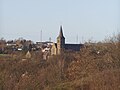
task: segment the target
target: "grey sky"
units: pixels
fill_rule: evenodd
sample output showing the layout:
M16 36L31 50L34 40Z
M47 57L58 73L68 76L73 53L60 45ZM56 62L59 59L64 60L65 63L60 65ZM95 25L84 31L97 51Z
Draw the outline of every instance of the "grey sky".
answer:
M40 39L40 33L42 29L43 35L43 40L45 41L49 39L50 36L53 40L51 41L56 41L56 38L59 32L59 28L61 24L63 27L65 37L67 42L71 42L75 43L78 34L79 42L81 42L83 38L83 40L87 40L90 39L100 41L98 40L103 40L104 38L117 32L120 31L120 0L0 0L0 37L3 37L8 40L9 39L16 39L20 37L22 37L26 39L30 39L34 41L39 41Z

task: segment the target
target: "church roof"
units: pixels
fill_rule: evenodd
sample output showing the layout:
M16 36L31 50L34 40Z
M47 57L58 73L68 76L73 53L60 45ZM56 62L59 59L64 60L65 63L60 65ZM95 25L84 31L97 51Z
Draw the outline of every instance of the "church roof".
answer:
M84 44L65 44L65 48L64 46L65 50L71 50L76 51L80 51L80 50L83 45Z

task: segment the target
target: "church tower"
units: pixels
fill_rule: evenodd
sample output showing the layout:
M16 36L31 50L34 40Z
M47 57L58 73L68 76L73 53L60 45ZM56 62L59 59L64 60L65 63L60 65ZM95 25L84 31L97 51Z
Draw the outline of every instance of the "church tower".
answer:
M64 38L63 33L62 26L60 26L60 30L59 35L57 38L57 54L61 54L62 50L64 49L65 43L65 36Z

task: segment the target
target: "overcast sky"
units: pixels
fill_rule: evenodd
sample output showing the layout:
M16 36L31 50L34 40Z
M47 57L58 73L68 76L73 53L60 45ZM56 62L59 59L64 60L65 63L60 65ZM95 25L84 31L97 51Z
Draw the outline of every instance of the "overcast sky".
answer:
M3 37L8 40L11 39L17 39L20 37L22 37L26 39L30 39L34 41L39 41L40 39L40 34L42 29L42 35L43 41L48 41L50 36L52 40L52 41L56 41L56 37L58 36L60 24L61 25L63 26L63 31L67 42L77 43L77 35L78 37L78 42L82 42L82 41L90 39L96 41L100 41L109 36L120 31L120 0L0 0L0 38Z

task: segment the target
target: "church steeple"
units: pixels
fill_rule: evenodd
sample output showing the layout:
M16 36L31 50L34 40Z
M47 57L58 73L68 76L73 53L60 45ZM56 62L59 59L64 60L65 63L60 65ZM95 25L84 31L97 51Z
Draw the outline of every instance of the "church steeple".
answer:
M57 38L57 45L58 53L59 55L64 48L65 44L65 37L63 35L63 31L62 26L60 26L60 30L59 35Z
M60 26L60 29L59 36L57 36L62 38L63 37L64 39L63 32L62 26Z
M59 37L64 37L63 34L62 26L60 26L60 30Z

